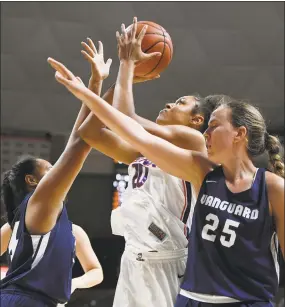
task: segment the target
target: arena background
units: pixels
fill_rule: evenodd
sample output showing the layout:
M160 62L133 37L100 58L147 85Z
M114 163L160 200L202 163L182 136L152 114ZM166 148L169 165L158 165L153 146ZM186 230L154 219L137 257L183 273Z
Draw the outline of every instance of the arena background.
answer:
M121 23L130 24L134 15L140 20L148 20L161 24L171 35L174 46L174 58L168 69L162 74L160 79L133 86L137 113L147 118L154 119L165 103L170 102L181 96L197 92L203 95L221 93L231 95L236 98L246 98L259 107L267 119L269 131L280 136L283 141L284 129L284 2L40 2L1 2L1 168L2 172L9 168L22 153L33 153L54 163L62 151L80 106L79 102L54 80L54 73L45 60L50 56L63 62L87 83L90 71L89 65L80 54L81 47L80 42L90 36L95 42L101 40L104 45L105 58L112 58L111 74L104 84L104 90L115 81L119 63L117 55L115 32L120 29ZM104 281L100 286L86 290L77 290L67 306L82 307L111 307L117 278L120 258L124 243L122 238L112 236L110 225L110 212L118 200L113 183L125 178L126 168L122 165L117 165L110 159L93 150L69 193L69 202L68 209L71 220L80 225L87 231L93 246L103 266L105 277ZM277 301L278 306L284 306L284 292L280 291ZM74 269L74 276L82 273L77 262ZM257 164L266 165L266 156L259 158ZM6 255L0 258L3 266L6 262Z

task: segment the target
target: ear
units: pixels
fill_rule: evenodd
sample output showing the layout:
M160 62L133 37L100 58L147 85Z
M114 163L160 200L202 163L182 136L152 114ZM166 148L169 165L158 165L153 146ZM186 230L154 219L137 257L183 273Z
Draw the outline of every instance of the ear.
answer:
M204 121L204 117L199 114L195 114L197 115L192 116L191 120L190 120L193 125L198 126L202 125Z
M247 136L247 130L245 126L240 126L242 127L238 127L236 130L236 136L234 138L234 143L241 142L239 141L246 140Z
M25 177L25 181L28 185L32 187L36 187L38 183L38 181L34 175L26 175Z

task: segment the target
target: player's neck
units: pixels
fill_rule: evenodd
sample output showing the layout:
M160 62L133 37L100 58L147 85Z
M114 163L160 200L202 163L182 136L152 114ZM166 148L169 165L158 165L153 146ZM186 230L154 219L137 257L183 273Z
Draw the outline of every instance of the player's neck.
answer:
M223 171L227 181L233 184L237 182L239 182L244 179L250 178L255 175L256 169L256 168L252 162L249 158L243 159L237 158L239 157L235 157L229 161L226 162L228 163L223 164Z

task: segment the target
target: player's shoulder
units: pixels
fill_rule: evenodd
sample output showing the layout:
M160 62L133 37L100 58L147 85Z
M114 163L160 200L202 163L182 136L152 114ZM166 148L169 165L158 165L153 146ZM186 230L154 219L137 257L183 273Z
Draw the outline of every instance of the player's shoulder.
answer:
M82 248L90 244L90 240L88 235L85 230L81 227L75 224L72 224L73 234L75 238L77 249L77 250Z
M73 234L76 240L77 241L87 238L88 238L88 236L85 230L80 226L73 223L72 224L72 228Z
M271 192L272 192L283 189L284 191L284 178L281 177L277 175L276 174L269 171L265 171L265 179L268 191Z
M11 225L7 222L1 227L0 232L2 236L2 233L12 233L12 229Z
M193 128L187 126L181 125L169 125L164 127L169 130L169 132L172 136L172 138L184 143L182 144L186 145L181 147L186 147L186 149L188 149L200 151L204 151L206 150L205 139L202 133L199 131Z
M200 131L195 129L188 126L182 125L167 125L166 127L173 133L183 135L189 135L198 139L204 142L205 144L205 139L203 135Z

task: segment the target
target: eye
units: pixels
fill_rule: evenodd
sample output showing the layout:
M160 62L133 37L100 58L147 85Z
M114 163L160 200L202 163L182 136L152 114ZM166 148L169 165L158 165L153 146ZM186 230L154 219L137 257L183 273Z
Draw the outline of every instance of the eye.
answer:
M209 126L209 128L213 129L217 127L217 123L210 123Z
M180 105L183 104L181 105L185 104L185 99L181 99L176 103L179 105Z

